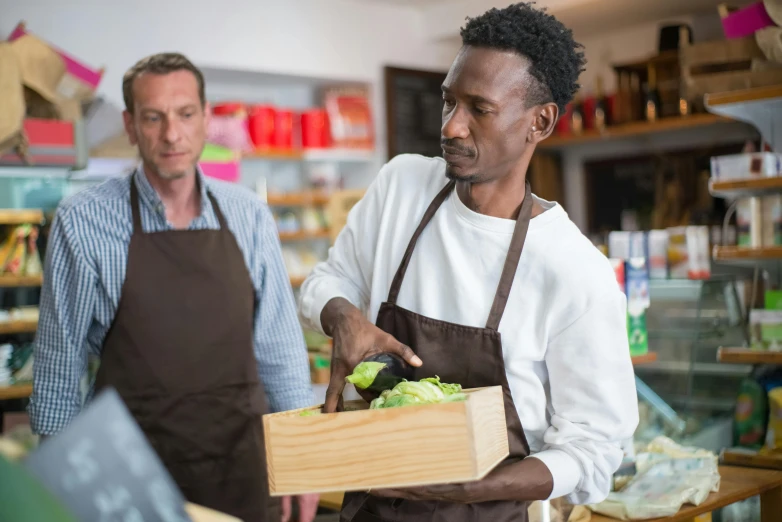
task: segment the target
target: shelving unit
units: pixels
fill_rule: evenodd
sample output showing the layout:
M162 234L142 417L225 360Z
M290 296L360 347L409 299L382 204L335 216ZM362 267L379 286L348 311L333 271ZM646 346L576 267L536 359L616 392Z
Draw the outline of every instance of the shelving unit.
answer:
M0 386L0 400L8 400L29 398L32 393L33 389L32 383L26 383L22 384L17 384L9 386Z
M777 153L782 152L782 85L705 95L705 106L713 114L749 123L756 127L765 141ZM765 269L777 277L782 274L782 246L755 246L751 247L717 246L713 252L713 261ZM732 198L757 198L767 194L782 192L782 178L757 178L714 180L710 183L710 191L715 197ZM782 352L758 351L743 347L721 347L716 355L719 363L734 365L738 364L755 365L763 364L782 365ZM722 463L749 467L782 469L782 457L775 455L762 455L757 452L742 448L726 448L720 453Z
M538 149L554 149L602 141L637 138L654 134L667 133L681 130L694 129L716 125L730 123L730 119L712 114L694 114L689 116L663 118L654 122L642 121L609 126L602 132L595 130L586 131L577 135L553 135L539 144Z
M37 209L0 209L0 225L6 225L35 224L41 224L44 220L44 216L42 211Z
M43 275L31 276L19 276L3 274L0 274L0 288L25 287L38 287L42 285L43 281Z
M295 192L297 193L275 194L269 194L267 197L267 205L281 207L287 206L291 207L312 205L321 206L326 205L329 201L329 195L321 192Z
M0 335L24 334L31 333L35 333L38 325L38 321L24 320L20 320L16 321L10 321L0 322Z
M312 231L286 232L280 232L279 234L280 240L284 242L299 241L318 239L327 239L330 237L330 233L328 229L322 229L324 230Z

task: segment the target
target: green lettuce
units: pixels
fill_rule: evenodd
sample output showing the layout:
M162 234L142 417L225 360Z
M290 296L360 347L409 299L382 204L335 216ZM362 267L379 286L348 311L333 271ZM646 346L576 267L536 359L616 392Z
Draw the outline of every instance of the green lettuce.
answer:
M373 362L360 362L355 368L352 374L346 377L346 382L355 385L357 388L364 389L368 388L374 381L380 371L387 366L385 363Z
M455 384L441 383L439 377L421 379L416 382L406 381L399 383L392 389L383 391L380 396L371 402L370 409L377 409L408 406L414 405L435 404L445 402L454 402L466 400L466 395L461 392L461 385Z

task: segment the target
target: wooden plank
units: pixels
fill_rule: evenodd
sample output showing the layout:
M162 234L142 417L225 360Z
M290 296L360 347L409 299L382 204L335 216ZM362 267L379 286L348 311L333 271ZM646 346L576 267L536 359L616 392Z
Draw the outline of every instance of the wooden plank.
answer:
M20 321L12 321L0 322L0 335L5 335L27 333L35 333L37 329L37 321L22 320Z
M281 150L270 149L266 150L258 150L247 153L243 155L243 159L264 159L271 160L294 161L302 160L303 154L301 150Z
M269 194L267 198L267 204L270 206L317 206L328 204L329 200L329 195L324 193L316 192L302 192L298 193L274 194Z
M762 87L726 92L710 93L706 95L705 100L707 105L712 108L728 105L752 102L760 102L780 98L782 98L782 85L776 85L772 86Z
M363 401L347 403L345 408L364 408L357 411L301 416L300 410L264 415L263 419L270 490L273 496L364 490L387 487L412 487L421 485L478 480L509 454L501 386L467 391L467 401L408 407L369 410ZM410 433L415 433L416 444L410 445ZM303 410L318 410L318 406Z
M284 232L279 233L280 241L297 241L313 239L324 239L330 237L330 231L326 229L315 231Z
M772 491L782 486L782 471L749 468L733 466L720 466L721 483L719 492L713 493L699 506L687 505L673 516L646 520L645 522L689 522L695 517L743 500ZM616 519L593 513L591 522L615 522ZM770 518L768 522L780 520L778 518ZM775 515L779 517L780 510Z
M782 365L782 352L756 350L752 350L748 348L732 348L720 347L718 353L718 361L726 363L751 364L778 364Z
M539 144L537 149L547 149L560 148L594 142L636 138L653 134L704 127L732 122L732 120L712 114L695 114L685 117L675 117L663 118L653 122L640 121L610 126L603 132L595 130L586 131L579 135L553 135Z
M713 196L727 198L741 198L764 195L769 193L778 192L782 192L782 176L778 177L766 177L724 180L710 180L709 185L710 192Z
M631 357L633 365L639 365L651 363L657 361L657 352L650 352L643 355L633 356Z
M751 247L729 246L715 246L713 251L714 261L751 260L782 260L782 246Z
M679 60L682 67L688 67L706 64L718 64L749 61L755 58L765 58L754 37L754 36L741 38L709 41L688 45L682 45L679 50Z
M722 451L720 456L722 463L735 466L742 466L756 468L782 470L782 455L761 455L755 452L751 453L739 450L733 450L728 448Z
M6 400L28 398L32 394L33 388L32 383L27 383L23 384L17 384L9 386L0 387L0 400Z
M344 496L344 492L328 492L320 495L319 504L320 507L334 511L340 511L343 502Z
M41 286L43 282L43 275L33 276L17 276L5 274L0 274L0 288L17 287L34 287Z
M240 519L199 505L187 502L185 505L185 510L192 520L194 522L242 522Z
M0 225L38 224L42 223L44 219L43 212L37 209L0 209Z

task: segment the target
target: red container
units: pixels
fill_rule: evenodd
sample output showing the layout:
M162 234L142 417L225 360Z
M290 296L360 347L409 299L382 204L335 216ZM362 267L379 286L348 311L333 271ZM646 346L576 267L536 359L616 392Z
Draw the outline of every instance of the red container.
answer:
M275 113L274 123L273 142L272 144L274 148L282 150L289 150L293 148L293 123L294 113L290 110L282 110L278 109Z
M271 106L255 106L250 109L248 120L248 129L251 141L255 147L260 149L273 147L275 140L275 108Z
M303 148L325 148L331 146L328 117L327 113L325 109L313 109L301 113L301 140Z
M212 106L212 113L217 116L243 116L245 112L245 107L243 103L237 102L227 102L223 103L219 103Z

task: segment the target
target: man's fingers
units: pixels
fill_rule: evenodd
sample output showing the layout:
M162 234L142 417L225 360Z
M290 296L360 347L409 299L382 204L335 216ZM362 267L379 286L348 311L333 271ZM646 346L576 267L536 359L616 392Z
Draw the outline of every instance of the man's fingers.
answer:
M345 378L346 376L343 371L335 368L332 372L329 384L327 389L323 413L332 413L337 412L345 385Z
M411 348L397 341L395 341L390 347L392 352L401 357L409 364L416 367L420 367L422 363L421 359L415 354Z
M313 522L317 513L319 499L319 495L315 494L311 494L307 495L298 496L299 514L299 522Z
M291 514L291 497L287 496L282 498L281 513L281 522L289 522Z

